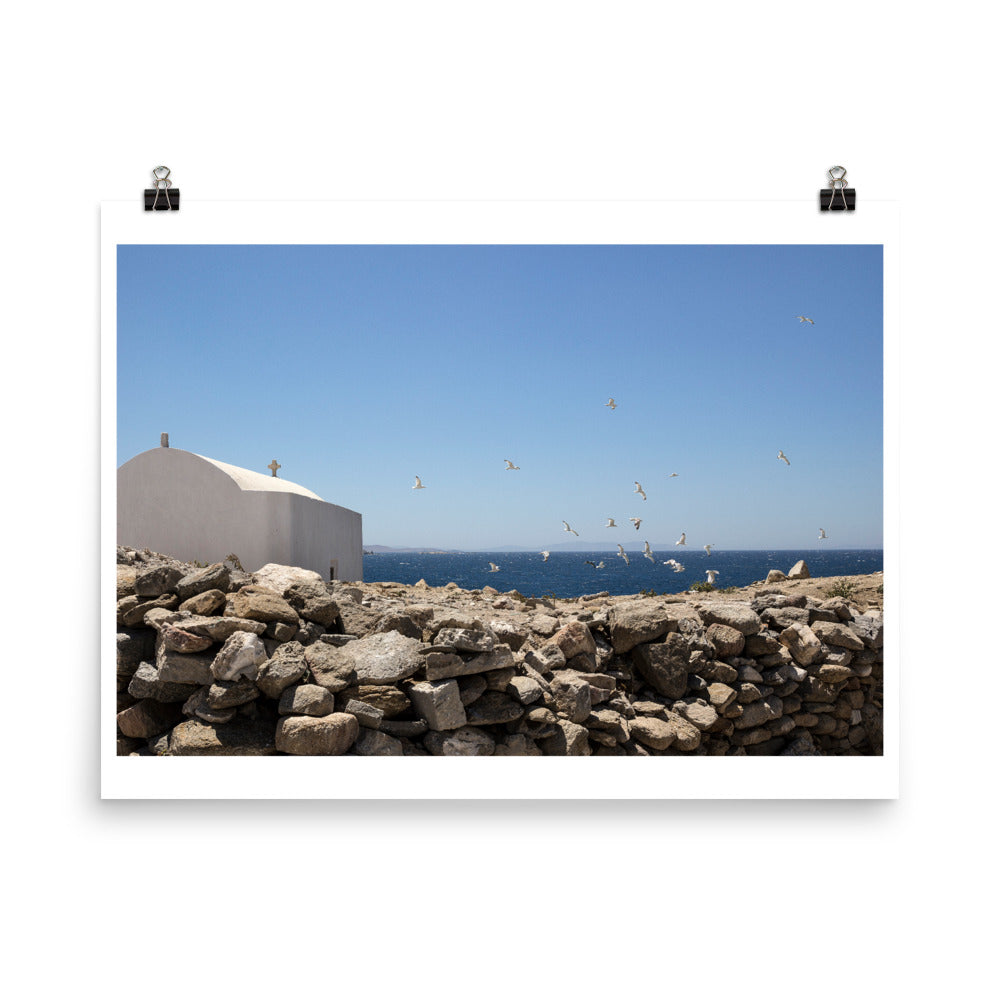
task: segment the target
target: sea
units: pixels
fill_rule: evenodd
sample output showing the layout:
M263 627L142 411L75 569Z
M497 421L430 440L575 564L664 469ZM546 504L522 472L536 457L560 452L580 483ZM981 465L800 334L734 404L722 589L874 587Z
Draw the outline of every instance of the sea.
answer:
M488 552L440 553L380 552L363 555L364 581L413 584L423 579L430 586L440 587L452 582L469 591L490 585L500 592L517 591L524 596L570 598L607 591L611 595L636 594L644 590L667 595L685 591L695 584L706 581L706 569L716 570L715 588L742 587L764 580L772 568L787 573L798 560L804 559L811 575L837 577L877 572L883 569L883 549L759 550L714 550L709 557L702 549L653 550L655 563L638 552L628 552L629 565L614 551L552 551L546 562L539 552ZM664 562L675 558L685 569L679 573ZM500 568L495 573L490 570L491 561Z

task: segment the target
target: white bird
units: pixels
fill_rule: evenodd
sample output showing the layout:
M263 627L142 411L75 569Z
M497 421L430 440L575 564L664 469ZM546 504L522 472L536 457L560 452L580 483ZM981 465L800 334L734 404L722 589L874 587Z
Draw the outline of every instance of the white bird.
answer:
M614 409L618 408L614 398L609 398L609 402L604 405L611 408Z
M684 572L684 566L675 560L671 559L664 562L664 565L668 565L672 566L674 573Z
M780 460L785 461L786 465L790 465L790 462L782 450L779 450L777 457Z
M671 478L678 477L678 475L676 472L672 472L674 473L669 474L668 478Z
M625 561L626 565L630 565L629 560L627 555L621 544L618 544L618 553L621 558Z
M681 536L675 543L675 545L686 545L686 533L683 531Z
M489 572L499 572L499 566L490 560L489 564L490 568Z
M705 550L707 555L710 556L711 552L712 544L706 544L704 547Z
M651 551L648 541L644 542L644 550L643 554L646 558L655 563L655 559Z
M617 525L614 519L615 518L608 518L606 527L617 527Z
M422 483L420 477L416 475L415 480L415 485L410 488L414 489L422 489L426 488Z
M572 533L578 537L578 532L571 528L567 522L564 519L562 522L564 525L564 530Z
M818 538L822 540L828 538L824 529L820 528L819 531L820 532Z
M713 570L706 570L707 582L712 585L714 585L715 579L719 571Z
M602 560L597 564L596 569L601 569L605 568L605 564L603 560Z
M540 552L543 558L543 563L549 560L550 552L546 550Z
M635 489L633 492L642 496L643 500L647 499L645 492L642 487L638 481L634 481Z
M605 568L605 563L604 565L603 559L600 563L596 563L590 560L584 560L586 564L592 565L595 569L601 569Z
M629 519L633 524L636 530L638 531L641 523L642 518L634 517L630 517Z
M508 459L504 459L506 464L505 471L510 470L520 470L520 467L515 465Z
M807 322L815 326L813 319L800 315L796 317L800 320L800 324L804 322Z

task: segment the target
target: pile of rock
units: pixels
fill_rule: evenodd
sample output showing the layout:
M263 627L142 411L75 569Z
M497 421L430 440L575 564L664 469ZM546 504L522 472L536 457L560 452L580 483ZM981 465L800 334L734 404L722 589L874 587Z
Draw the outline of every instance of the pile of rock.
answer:
M709 595L651 598L600 594L569 601L446 587L327 583L310 571L269 564L251 575L218 564L200 569L159 555L120 548L118 574L118 754L469 755L880 754L883 626L880 610L864 612L841 597L822 601L763 587L750 602L737 603Z

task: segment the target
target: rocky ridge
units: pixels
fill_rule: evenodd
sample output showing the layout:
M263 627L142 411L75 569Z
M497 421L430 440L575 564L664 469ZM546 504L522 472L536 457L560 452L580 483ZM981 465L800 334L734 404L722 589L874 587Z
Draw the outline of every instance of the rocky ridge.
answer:
M752 588L749 600L715 592L656 597L589 595L573 600L525 598L515 592L379 583L328 583L311 571L269 564L251 574L220 564L200 568L160 554L118 548L117 657L119 755L654 755L869 755L881 753L883 624L881 608L861 608L843 597L819 598L769 585Z

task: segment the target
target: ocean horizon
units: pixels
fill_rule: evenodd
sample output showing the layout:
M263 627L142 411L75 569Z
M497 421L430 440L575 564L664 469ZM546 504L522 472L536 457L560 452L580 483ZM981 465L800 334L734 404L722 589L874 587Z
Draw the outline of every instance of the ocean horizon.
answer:
M547 562L537 551L494 550L457 552L445 551L415 551L367 552L363 558L364 582L393 582L412 585L423 579L430 586L440 587L452 582L466 590L480 589L488 585L501 592L517 591L525 596L573 597L604 591L616 596L652 590L658 593L680 593L707 579L706 570L716 570L715 588L743 587L764 579L772 568L787 573L800 558L805 561L812 577L847 576L872 573L883 570L883 549L718 550L709 555L699 548L651 545L654 561L645 557L641 551L628 551L629 565L612 548L571 551L551 549ZM679 573L665 561L675 559L685 568ZM490 562L500 567L491 572Z

